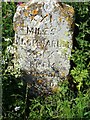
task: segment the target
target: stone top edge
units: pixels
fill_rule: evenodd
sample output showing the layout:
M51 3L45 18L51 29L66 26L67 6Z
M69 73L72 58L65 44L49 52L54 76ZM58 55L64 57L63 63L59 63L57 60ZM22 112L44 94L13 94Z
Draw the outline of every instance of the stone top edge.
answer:
M67 7L72 7L74 9L73 7L69 5L64 3L60 0L43 0L45 1L41 0L30 0L28 1L23 3L17 6L25 7L23 6L28 6L28 7L33 4L35 3L39 4L46 3L48 4L52 2L54 4L61 3L61 4L66 6Z
M25 3L23 3L17 6L17 9L15 14L13 18L13 27L16 22L18 17L19 19L21 15L20 12L21 11L24 9L27 10L27 7L28 9L31 5L38 4L42 4L42 7L45 2L47 5L52 4L53 6L53 3L56 7L61 8L59 10L63 11L64 14L67 14L67 16L68 16L72 19L74 15L75 12L73 7L67 4L60 2L60 0L43 0L45 1L41 0L30 0L29 2ZM70 14L68 14L68 13L69 13Z
M69 11L72 15L73 16L75 12L73 7L69 5L62 2L59 1L61 0L52 0L52 5L53 4L54 4L58 7L61 7L62 9L66 9L66 11ZM47 3L49 5L51 1L51 0L45 0L43 3L43 0L31 0L31 1L23 3L17 6L17 8L21 8L20 9L29 7L33 4L37 4L35 3L40 4ZM37 2L38 1L40 2ZM47 1L49 2L46 2ZM53 3L53 1L54 1L54 2ZM16 11L17 13L17 10Z

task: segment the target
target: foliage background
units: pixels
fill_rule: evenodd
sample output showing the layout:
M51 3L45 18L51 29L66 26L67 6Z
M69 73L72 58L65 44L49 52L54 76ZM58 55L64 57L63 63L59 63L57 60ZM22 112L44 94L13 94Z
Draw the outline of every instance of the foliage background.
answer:
M82 3L78 2L79 3L66 3L73 6L75 10L75 26L74 37L72 54L71 61L71 66L70 75L67 81L62 82L61 81L59 90L54 92L54 94L47 96L40 97L40 96L35 98L31 96L29 96L28 91L28 87L18 76L17 70L15 71L11 71L11 67L13 66L12 57L13 59L13 53L10 53L10 49L12 46L14 38L13 24L13 17L16 10L17 4L21 4L19 3L10 2L6 3L2 3L2 21L3 25L2 30L2 80L3 86L2 84L3 90L3 104L2 108L3 112L3 120L52 120L59 119L57 120L65 119L69 120L70 118L73 119L79 119L84 118L88 120L89 120L90 116L90 28L90 14L89 10L90 6L90 2L86 2Z

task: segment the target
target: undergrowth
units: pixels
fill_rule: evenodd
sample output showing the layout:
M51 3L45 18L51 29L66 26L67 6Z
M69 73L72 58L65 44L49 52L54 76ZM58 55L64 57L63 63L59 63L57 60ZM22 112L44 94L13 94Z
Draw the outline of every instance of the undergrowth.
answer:
M60 83L59 90L55 93L51 95L47 96L46 95L42 97L31 97L28 93L28 88L27 84L22 81L21 78L17 77L18 72L16 71L11 72L9 68L13 66L13 63L11 61L14 55L9 52L9 51L12 46L14 38L13 23L12 25L13 20L13 16L15 12L17 4L17 3L10 2L6 3L2 3L2 21L3 25L2 32L2 76L3 90L3 106L2 108L3 112L2 117L3 115L3 120L55 120L68 119L66 120L73 119L79 119L84 118L88 120L90 119L90 28L90 11L89 13L90 3L88 2L79 3L81 2L75 3L67 3L73 6L75 10L75 27L74 34L73 47L71 61L71 67L70 74L68 78L69 79L65 81Z

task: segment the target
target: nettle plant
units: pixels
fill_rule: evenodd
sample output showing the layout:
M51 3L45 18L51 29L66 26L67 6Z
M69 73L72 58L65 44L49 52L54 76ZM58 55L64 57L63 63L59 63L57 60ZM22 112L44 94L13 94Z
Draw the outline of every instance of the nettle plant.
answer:
M77 87L79 91L83 91L84 90L88 87L90 86L90 61L89 63L90 57L90 43L89 41L90 31L89 29L90 19L87 18L90 16L89 10L90 4L86 3L77 3L74 5L76 13L75 28L75 39L76 43L75 44L73 43L74 44L74 48L72 52L72 56L71 60L73 60L74 64L73 69L71 71L71 75L72 75L74 79L75 80L73 81L78 83Z
M2 32L2 69L3 97L3 108L2 106L3 112L3 120L13 120L11 119L18 120L16 119L23 120L52 120L64 118L69 120L71 118L84 118L82 117L89 119L90 117L90 41L89 43L90 36L90 32L89 28L90 20L89 18L90 14L89 9L90 5L89 2L81 3L66 3L73 6L75 10L75 29L74 34L73 47L71 61L71 66L70 75L67 80L64 81L60 83L60 85L58 89L54 90L52 95L39 97L34 98L34 97L29 95L29 89L27 84L20 78L20 74L18 71L18 65L16 70L13 69L13 60L12 62L14 52L13 49L14 34L13 27L13 17L16 10L16 7L18 3L10 2L4 3L3 1L2 6L2 21L3 25Z

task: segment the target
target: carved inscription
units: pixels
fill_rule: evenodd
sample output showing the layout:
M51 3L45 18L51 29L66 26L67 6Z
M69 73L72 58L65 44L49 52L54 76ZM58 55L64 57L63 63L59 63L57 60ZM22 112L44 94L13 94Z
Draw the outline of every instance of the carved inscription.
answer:
M39 83L43 83L42 88L44 89L43 84L44 86L46 85L47 86L46 90L47 88L51 88L54 86L58 86L58 82L62 80L65 80L67 76L69 73L70 66L70 62L69 57L71 56L72 42L73 32L72 28L74 11L73 8L64 4L60 5L57 1L58 0L44 0L46 1L38 0L36 1L34 0L31 1L21 6L18 6L16 13L14 17L15 40L17 56L16 60L19 65L19 68L23 71L27 72L28 75L33 76L27 81L33 80L36 86L34 87L38 86L37 83L39 80Z
M50 40L45 40L45 39L44 40L43 39L40 41L40 39L37 39L37 40L35 38L32 37L32 40L31 39L29 39L29 36L28 39L26 37L23 37L23 36L16 34L16 44L22 44L22 45L25 45L28 44L32 46L35 46L36 45L37 47L40 47L41 44L42 44L42 46L45 48L45 45L50 47L69 47L69 42L68 41L65 41L63 39L60 39L56 41L55 40L50 41ZM30 35L31 38L31 34L30 33L32 33L32 34L35 32L31 31L28 32L29 35ZM37 30L37 27L36 30ZM36 32L39 33L39 32ZM29 32L31 32L29 33ZM25 43L24 42L25 41ZM34 28L33 29L34 29ZM38 29L39 30L39 29ZM26 34L27 35L27 34ZM39 35L39 34L38 34ZM43 35L42 35L43 36Z
M33 33L31 34L35 33L33 34L40 34L40 28L33 28L35 27L29 28L29 26L27 26L27 34Z

